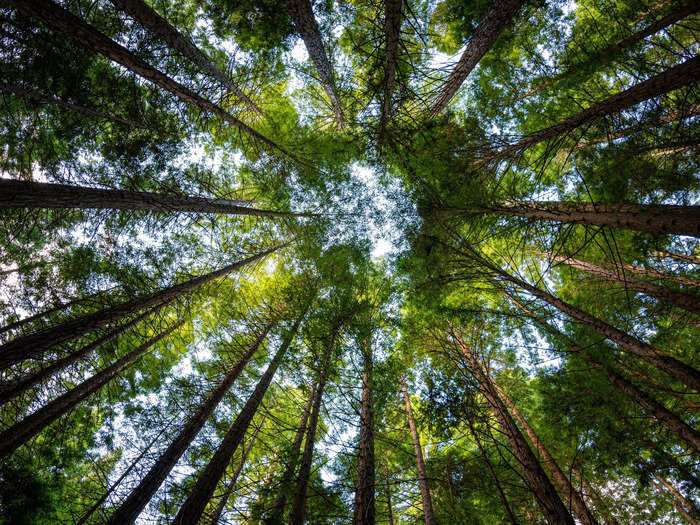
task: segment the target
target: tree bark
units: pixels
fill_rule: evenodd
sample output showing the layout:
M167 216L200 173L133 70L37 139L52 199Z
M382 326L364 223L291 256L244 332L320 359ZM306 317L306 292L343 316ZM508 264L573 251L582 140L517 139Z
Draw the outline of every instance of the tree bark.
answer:
M429 490L427 474L421 444L408 394L404 376L401 374L401 385L407 417L409 427L412 439L417 468L419 485L423 509L425 525L437 525L431 494Z
M0 370L5 369L23 360L41 357L43 353L59 345L103 327L110 323L134 314L146 308L168 304L201 286L211 281L224 276L248 264L258 260L286 245L275 247L234 263L216 271L200 276L180 284L173 285L153 294L141 297L74 319L66 321L54 326L10 341L0 347Z
M188 497L173 520L173 525L186 525L198 523L207 504L212 497L217 484L223 475L235 451L241 443L248 428L287 350L294 338L305 313L296 320L293 327L283 341L255 388L204 470L198 477Z
M345 130L347 125L341 104L338 98L334 77L333 70L325 50L320 32L309 0L284 0L296 27L303 40L310 57L314 64L322 84L331 103L337 123L341 129Z
M215 115L257 140L295 160L296 157L267 137L256 131L217 105L197 94L153 67L127 49L106 36L84 21L50 0L8 0L10 4L25 14L41 20L54 29L63 33L77 43L97 53L101 54L176 96L183 101Z
M353 522L357 525L375 525L375 470L374 437L373 393L371 384L372 380L373 358L370 339L366 339L363 344L363 366L360 428L358 442L358 454L357 477L355 489L354 512Z
M690 525L698 525L698 523L678 501L671 495L671 496L658 484L652 480L650 480L651 485L655 487L662 495L664 495L671 504L685 519Z
M215 79L243 102L247 106L259 114L263 114L260 109L226 74L216 67L194 43L170 24L153 9L141 0L111 0L113 4L124 11L144 27L157 36L180 54L198 66L202 72Z
M100 389L121 372L133 365L137 359L156 343L168 335L183 323L179 321L159 334L125 355L106 368L46 405L16 424L0 433L0 459L4 459L47 427Z
M671 258L679 260L683 262L692 263L690 264L700 265L700 257L689 255L659 251L652 251L651 254L659 258Z
M380 119L377 142L379 149L383 143L386 127L388 123L391 111L392 103L392 98L395 85L396 74L398 55L398 49L402 16L402 6L403 0L384 0L385 28L385 45L384 96L380 111Z
M273 323L268 323L247 349L245 353L223 379L207 396L196 411L188 420L177 436L150 469L137 486L131 492L109 519L108 525L120 525L133 523L156 492L181 457L201 430L207 421L255 353L271 328Z
M469 365L475 378L480 384L482 392L491 406L502 430L507 438L512 452L520 465L526 481L530 489L534 494L546 520L549 525L574 525L574 521L524 438L487 375L482 365L457 333L452 328L450 333Z
M676 306L694 314L700 314L700 299L688 294L681 292L643 280L636 279L632 277L620 276L615 271L595 265L589 262L564 256L558 256L548 253L544 255L550 260L563 263L569 266L586 272L594 276L617 284L634 291L639 292L654 298L661 302Z
M315 437L321 406L322 398L329 372L333 349L340 330L341 322L336 322L331 333L315 390L312 412L310 416L304 449L288 522L291 525L303 525L306 508L307 487L310 476L315 444Z
M483 158L482 161L500 160L518 153L529 147L539 143L565 134L581 126L635 105L646 100L660 96L689 84L696 83L700 78L700 57L696 56L683 63L675 66L651 78L593 105L587 109L575 114L552 126L541 130L525 137L517 143L506 147Z
M500 35L511 23L513 18L525 2L521 0L493 0L491 5L485 14L482 20L474 31L458 63L453 70L429 112L430 117L434 117L440 113L454 96L462 84L481 59L495 43Z
M0 405L7 403L16 397L22 394L34 386L44 381L57 372L76 362L87 355L94 350L114 340L145 318L155 313L165 305L160 305L139 315L130 321L120 326L62 358L58 359L47 366L33 373L21 377L15 381L0 383Z
M240 206L234 201L226 199L215 199L172 194L161 194L148 192L95 188L62 184L42 183L5 179L0 179L0 208L38 208L61 209L69 208L138 210L156 212L189 212L227 214L266 217L308 217L310 214L277 211Z

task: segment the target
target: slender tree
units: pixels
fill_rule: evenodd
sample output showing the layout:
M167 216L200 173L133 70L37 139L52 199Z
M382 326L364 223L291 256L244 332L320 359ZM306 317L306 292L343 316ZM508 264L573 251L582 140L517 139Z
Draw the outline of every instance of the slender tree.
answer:
M394 525L393 511L392 504L391 489L389 479L388 463L384 462L385 470L385 487L387 498L387 512L389 525Z
M698 525L698 521L693 518L682 504L675 498L673 494L669 495L661 486L653 480L650 480L651 485L655 487L671 504L684 518L690 525Z
M371 342L368 337L363 343L363 367L360 424L358 443L358 457L357 476L355 488L354 512L353 523L360 525L373 525L375 521L375 474L373 396L371 383L372 379L373 359Z
M676 253L661 251L652 251L651 254L659 258L671 258L676 259L683 262L690 263L697 265L700 265L700 257L695 257L697 256Z
M377 142L379 149L383 143L387 125L389 121L392 104L392 98L394 90L398 57L398 52L402 15L402 6L403 0L384 0L385 51L384 76L384 92L380 112L380 118Z

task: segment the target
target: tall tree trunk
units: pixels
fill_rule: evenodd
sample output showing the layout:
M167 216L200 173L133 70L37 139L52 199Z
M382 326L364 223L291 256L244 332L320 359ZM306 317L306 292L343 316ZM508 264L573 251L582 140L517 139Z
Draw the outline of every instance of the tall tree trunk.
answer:
M336 322L329 338L326 351L314 394L313 406L309 421L305 444L288 523L292 525L303 525L306 508L307 488L310 476L315 444L315 435L320 414L322 398L329 372L333 349L341 327L340 322Z
M664 406L653 399L611 368L590 357L581 347L570 340L567 336L538 316L512 296L505 294L510 300L546 331L566 344L570 351L578 354L593 367L602 370L610 382L646 411L656 418L659 423L675 434L700 453L700 434Z
M566 134L581 126L635 105L646 100L660 96L677 89L697 82L700 78L700 57L696 56L683 63L670 68L662 73L651 78L591 106L587 109L575 114L552 126L541 130L525 137L517 143L506 147L483 158L483 161L497 160L514 155L535 144Z
M69 320L31 334L14 339L0 346L0 371L26 359L33 359L41 357L43 353L59 345L103 327L110 323L134 314L146 308L168 304L211 281L224 276L246 265L261 259L287 244L275 247L234 263L216 271L197 277L186 282L171 286L153 294L137 298L75 319Z
M0 460L8 456L39 433L49 425L68 412L100 389L121 372L133 365L137 359L156 343L168 335L174 330L182 325L182 321L178 321L159 334L125 355L106 368L46 405L16 424L0 433Z
M241 206L228 199L216 199L170 194L162 194L147 192L95 188L62 184L42 183L5 179L0 179L0 208L46 208L61 209L68 208L137 210L159 212L186 212L209 213L267 217L309 217L304 213L282 212Z
M671 258L679 260L683 262L691 263L696 265L700 265L700 258L692 255L688 255L668 252L660 251L652 251L651 254L659 258Z
M255 388L204 470L198 477L188 497L173 520L173 525L186 525L198 523L207 504L212 497L217 484L223 475L235 451L241 443L248 428L287 350L294 338L305 313L305 311L297 320L283 341Z
M534 286L502 270L493 264L489 264L490 268L506 281L510 282L532 294L536 297L543 300L604 337L616 343L622 349L645 360L659 369L677 378L688 386L700 391L700 372L694 368L666 354L646 343L628 334L585 312L541 289Z
M374 525L375 521L375 466L374 443L373 393L371 385L372 380L373 358L370 339L366 339L363 343L363 362L362 393L360 423L360 428L358 442L358 454L357 477L355 489L354 512L353 522L357 525Z
M427 473L423 456L422 448L406 386L405 379L402 373L401 378L401 385L407 418L412 440L416 462L420 492L423 509L425 525L436 525L437 523L433 506L431 494L429 490Z
M446 208L434 208L437 213L472 215L507 215L538 220L548 220L566 223L627 229L655 233L686 235L700 237L700 206L660 205L601 203L566 201L508 201L497 205L468 209Z
M109 519L108 525L120 525L133 523L156 492L180 458L190 445L255 353L271 328L273 323L268 323L247 349L245 353L223 379L207 396L196 411L188 420L177 436L150 469L140 482L138 486L134 488Z
M34 386L46 380L57 372L76 362L87 355L94 350L105 345L114 340L145 318L154 314L165 305L160 305L137 316L128 322L121 325L103 336L98 338L66 356L55 361L35 372L21 377L15 381L0 383L0 405L7 403L16 397L22 394Z
M511 451L519 463L528 486L535 496L546 520L549 525L574 525L574 521L529 446L489 378L483 366L452 327L450 333L462 354L466 359L475 378L479 383L483 394L491 406L502 430L508 441Z
M52 95L41 93L16 84L11 84L0 80L0 91L11 93L16 96L30 99L41 103L53 105L66 109L91 117L103 120L111 121L133 129L136 128L145 128L144 124L138 124L134 122L126 120L116 116L102 113L83 106L66 101Z
M624 264L620 267L629 272L637 275L641 275L656 279L674 280L684 285L696 288L700 288L700 281L689 277L662 272L656 270Z
M690 511L690 513L696 516L699 514L698 510L695 504L691 501L686 498L668 481L664 478L656 473L651 474L673 495L680 504Z
M293 477L298 461L298 454L307 429L307 424L313 402L315 398L314 393L316 388L312 386L307 402L301 416L299 425L292 444L290 451L292 455L285 467L284 473L282 474L277 495L267 517L263 521L264 525L271 525L281 523L282 517L286 503L287 491Z
M333 70L325 50L320 32L309 0L284 0L296 27L314 64L323 87L331 103L337 123L342 130L346 129L347 125L341 104L338 98L334 77Z
M380 119L377 143L379 149L382 146L386 129L390 116L392 104L392 98L395 85L398 56L398 49L402 16L402 6L403 0L384 0L385 50L384 79L384 95L380 111Z
M477 446L497 489L499 496L510 521L511 525L518 525L518 521L507 499L499 479L477 434L472 421L468 419L467 421L470 432Z
M8 0L10 4L25 14L40 20L54 29L63 33L77 43L97 53L101 54L176 96L183 101L215 115L234 126L251 137L295 160L296 157L267 137L256 131L217 105L197 94L153 67L127 49L106 36L84 21L50 0Z
M389 525L394 525L394 524L391 493L391 489L389 481L389 476L388 465L385 461L384 465L385 467L385 487L387 498L387 512Z
M263 114L260 109L226 74L216 67L192 41L171 25L153 9L141 0L111 0L113 4L124 11L152 33L156 35L170 47L195 64L205 73L216 80L237 97L247 106L259 114Z
M592 56L546 81L517 98L515 102L524 99L553 84L561 81L575 74L592 66L598 66L606 60L623 51L630 48L645 38L654 34L670 26L692 14L698 11L698 3L690 1L687 5L683 6L639 31L627 36L618 42L607 47Z
M693 518L679 501L674 497L667 492L658 484L652 480L650 480L651 485L655 487L671 504L684 518L690 525L698 525L698 522Z
M558 256L548 253L544 255L550 260L564 263L569 266L586 272L594 276L620 285L628 289L645 294L662 302L673 305L695 314L700 314L700 298L646 281L619 275L615 271L595 265L589 262L564 256Z
M495 43L503 31L511 24L512 20L525 1L521 0L492 0L492 4L486 12L483 18L473 33L458 63L453 70L431 109L429 115L433 117L440 113L454 96L462 84L481 59Z

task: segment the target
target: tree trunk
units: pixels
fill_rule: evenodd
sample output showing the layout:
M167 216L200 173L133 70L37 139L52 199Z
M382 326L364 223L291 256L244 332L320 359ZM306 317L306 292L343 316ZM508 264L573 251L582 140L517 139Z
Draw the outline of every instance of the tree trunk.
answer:
M108 525L120 525L133 523L169 474L175 465L190 445L255 353L271 328L273 323L268 323L264 329L255 339L248 348L245 353L217 386L207 396L196 411L188 420L177 436L150 469L137 486L131 492L109 519Z
M50 0L9 0L9 4L26 14L42 21L54 29L63 33L77 43L97 53L101 54L176 96L182 101L198 107L204 111L215 115L257 140L295 160L297 158L267 137L256 131L217 105L199 95L151 66L146 62L65 9Z
M625 270L631 273L645 276L656 279L674 280L684 285L696 288L700 288L700 281L689 277L667 273L641 267L625 264L620 266Z
M664 392L670 395L694 411L700 412L700 405L684 397L671 388L662 384L637 370L627 370L632 374L642 379L642 380L656 389Z
M247 106L259 114L263 114L260 109L228 76L215 66L193 42L171 25L153 9L141 0L111 0L113 4L124 11L152 33L157 36L180 54L198 66L200 70L216 80L237 97Z
M287 489L293 477L298 460L298 455L307 427L307 423L314 398L314 394L315 388L312 386L309 397L301 416L299 425L290 450L292 455L281 478L277 495L267 517L263 521L263 525L272 525L281 523L287 496Z
M294 338L305 313L296 320L292 328L283 341L255 388L204 470L198 477L188 497L173 520L173 525L185 525L198 523L207 504L212 497L217 484L222 477L235 451L241 443L248 428L287 350Z
M88 116L117 123L133 129L138 128L145 128L144 124L138 124L115 116L102 113L83 106L66 101L52 95L42 93L14 84L10 84L0 80L0 91L11 93L16 96L30 99L41 103L53 105L79 113Z
M659 258L671 258L679 260L683 262L692 263L690 264L700 265L700 257L689 255L674 253L659 251L652 251L651 254Z
M700 372L694 368L666 354L646 343L624 332L556 297L543 290L507 273L494 265L489 265L499 276L543 300L604 337L618 344L620 348L631 354L638 356L656 367L683 382L688 386L700 391Z
M115 328L115 329L62 358L58 359L47 366L33 373L21 377L15 381L0 383L0 405L7 403L16 397L22 394L34 386L44 381L57 372L76 362L87 355L94 350L114 340L145 318L155 313L165 305L160 305L139 315L128 322Z
M545 81L518 98L513 102L522 100L553 84L561 81L575 74L592 66L600 65L604 61L620 52L630 48L645 38L654 34L672 25L686 17L698 11L698 6L696 2L689 2L688 5L682 6L677 10L651 24L644 29L630 35L616 43L604 49L571 68L567 69L549 80Z
M472 209L442 208L435 208L435 211L454 214L475 215L487 214L494 215L508 215L537 220L548 220L566 223L627 229L655 233L685 235L700 237L700 206L662 205L629 204L576 202L572 201L508 201L501 204L485 207L476 207Z
M696 83L700 77L700 57L696 56L683 63L675 66L651 78L593 105L587 109L569 117L555 125L541 130L525 137L517 143L506 147L483 158L482 161L498 160L518 153L529 147L539 143L565 134L581 126L635 105L646 100L660 96L689 84Z
M354 512L353 522L358 525L374 525L375 521L375 466L374 443L373 393L371 384L372 380L373 359L371 343L368 339L364 341L363 357L362 396L361 404L360 427L358 442L358 454L357 477L355 489Z
M156 343L183 324L179 320L170 327L122 357L106 368L46 405L9 428L0 433L0 459L4 459L47 427L100 389L121 372L133 365L137 359Z
M385 486L387 497L387 509L388 519L389 525L394 525L393 513L392 504L391 493L391 489L389 481L389 476L388 465L385 461Z
M651 485L655 487L662 495L664 495L671 504L685 519L690 525L698 525L698 523L678 501L671 495L671 496L658 484L652 480L650 480Z
M434 117L440 113L454 96L465 80L481 59L495 43L500 35L511 23L513 18L525 2L521 0L493 0L491 5L484 15L484 17L474 31L458 63L453 70L430 111L430 117Z
M384 0L385 28L385 44L384 97L381 105L377 144L380 149L384 139L385 130L389 120L392 104L392 99L395 83L402 14L402 6L403 0Z
M564 342L571 351L578 354L593 367L602 370L610 382L646 411L656 418L659 423L675 434L700 453L700 434L664 406L653 399L611 368L590 357L581 347L573 342L564 334L538 316L513 297L506 294L509 299L539 325L549 333Z
M550 260L564 263L569 266L586 272L594 276L620 285L628 289L645 294L656 299L661 302L673 305L695 314L700 314L700 298L646 281L619 275L615 271L595 265L589 262L564 256L557 256L548 253L544 255Z
M451 328L450 333L468 362L474 376L479 383L483 394L491 406L502 430L507 439L513 454L519 463L528 486L535 496L546 520L549 525L574 525L574 521L517 426L494 386L489 380L482 365L457 333Z
M341 129L345 130L347 126L341 104L338 98L334 78L333 70L325 50L320 32L309 0L284 0L296 27L314 64L322 84L331 103L337 123Z
M61 209L68 208L137 210L157 212L189 212L227 214L266 217L309 217L304 213L283 212L253 208L237 205L235 201L224 199L215 199L172 194L162 194L147 192L106 189L60 184L41 183L6 179L0 179L0 208L42 208Z
M329 372L333 348L340 329L340 323L336 322L328 342L326 352L315 390L312 411L310 417L303 454L288 523L292 525L303 525L305 513L307 489L312 463L315 444L315 437L321 406L322 398Z
M691 514L698 515L698 510L694 503L685 498L673 485L664 478L660 476L656 473L651 473L676 499L679 503L689 510Z
M467 422L472 436L489 471L499 494L499 496L510 521L511 525L518 525L518 521L507 499L504 491L500 483L500 481L486 452L481 443L471 420L468 420Z
M412 439L416 462L420 492L423 509L425 525L436 525L437 523L428 484L428 479L421 444L408 394L404 376L401 374L401 385L407 417L409 427Z
M43 353L57 346L114 322L136 313L146 308L168 304L201 286L211 281L224 276L248 264L256 261L286 245L286 244L262 252L227 266L221 269L169 287L153 294L141 297L74 319L63 322L59 324L13 340L0 346L0 371L26 359L32 359L42 357Z

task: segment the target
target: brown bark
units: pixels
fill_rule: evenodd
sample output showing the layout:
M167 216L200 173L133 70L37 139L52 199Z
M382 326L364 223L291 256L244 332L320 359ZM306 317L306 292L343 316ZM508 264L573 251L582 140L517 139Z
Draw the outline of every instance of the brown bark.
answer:
M68 412L100 389L121 372L133 365L137 359L159 341L181 325L183 321L178 321L162 332L128 353L103 370L94 375L63 395L57 398L27 417L0 433L0 460L8 456L39 433L49 425Z
M434 117L440 113L454 96L465 80L481 59L495 43L501 34L511 23L513 18L525 2L521 0L492 0L492 4L486 12L483 18L473 33L459 61L451 73L442 90L437 97L429 113L430 117Z
M256 261L286 245L281 245L229 265L221 269L169 287L153 294L141 297L74 319L63 322L57 325L25 336L19 337L0 346L0 370L27 359L39 358L43 353L59 345L103 327L110 323L134 314L146 308L168 304L201 286L211 281L227 275L232 272L248 264Z
M95 52L101 54L176 96L184 102L198 107L204 111L215 115L238 128L244 133L295 160L293 155L267 137L256 131L217 105L206 99L154 68L124 47L104 35L87 23L50 0L9 0L10 4L25 14L41 20L52 28L65 34L74 41Z
M321 406L322 398L329 372L333 348L341 326L340 322L336 322L329 339L326 351L314 394L313 408L310 416L304 449L288 522L291 525L303 525L305 512L308 481L309 481L315 444L315 437Z
M160 305L139 315L125 324L119 326L103 336L98 338L66 356L55 361L35 372L21 377L15 381L0 383L0 405L7 403L16 397L22 394L34 386L44 381L57 372L76 362L87 355L94 350L114 340L145 318L157 312L164 305Z
M385 486L387 497L387 512L389 525L394 525L393 512L392 506L391 491L389 480L389 475L388 466L385 462Z
M413 413L412 408L408 394L404 376L401 374L401 387L403 395L407 419L412 439L418 475L419 486L424 516L425 525L437 525L431 494L429 490L427 472L424 460L422 448Z
M678 501L671 495L671 496L658 484L652 480L650 480L651 485L655 487L658 491L666 497L671 504L685 519L690 525L698 525L698 523Z
M689 255L674 253L659 251L652 251L651 254L659 258L672 258L684 262L691 263L696 265L700 265L700 258L693 255Z
M215 79L237 97L251 109L258 113L263 114L260 109L228 76L215 66L193 42L171 25L153 9L141 0L110 0L114 4L140 23L144 27L167 43L169 47L198 66L204 73Z
M338 98L334 77L333 70L325 50L320 32L309 0L284 0L297 30L301 36L318 73L321 83L331 103L339 127L344 130L347 126L342 107Z
M380 149L384 139L385 130L389 120L392 104L392 98L395 85L395 80L398 56L398 49L400 34L403 0L384 0L385 28L384 96L380 111L380 119L377 142Z
M564 256L558 256L548 253L544 255L550 260L563 263L569 266L586 272L594 276L620 285L628 289L645 294L662 302L673 305L695 314L700 314L700 299L688 294L649 282L621 275L612 270L598 266L589 262Z
M700 57L696 56L628 89L593 105L589 108L567 118L557 124L534 133L525 137L517 143L506 147L483 158L482 161L498 160L518 153L529 147L539 143L565 134L581 126L635 105L646 100L660 96L689 84L696 83L700 78Z
M224 378L206 397L175 438L140 482L131 492L109 519L108 525L121 525L127 523L133 523L169 474L174 466L190 445L255 353L273 325L269 322L264 329L254 340L233 368L228 372Z
M212 497L217 484L223 475L235 451L241 443L250 424L261 403L266 392L280 364L295 336L304 315L300 315L293 327L284 339L255 388L204 470L199 476L188 497L173 520L173 525L185 525L198 523L207 504Z
M357 477L355 489L354 510L353 522L358 525L375 525L375 470L374 437L373 394L370 384L372 380L373 358L370 340L364 340L363 357L362 396L361 404L360 427L358 442L358 456Z
M62 184L42 183L5 179L0 179L0 208L42 208L63 209L68 208L137 210L157 212L189 212L227 214L266 217L302 217L310 215L302 213L284 212L240 206L235 201L173 194L161 194L148 192L95 188Z
M528 486L535 496L546 520L549 525L574 525L574 521L526 441L489 378L483 366L457 333L451 329L451 334L468 363L475 378L479 383L483 394L491 406L502 430L508 441L511 451L519 463Z

